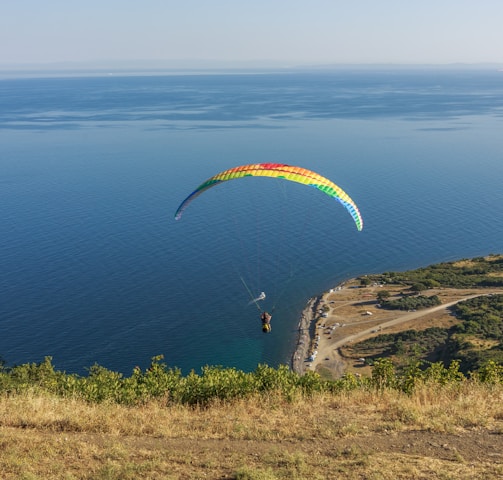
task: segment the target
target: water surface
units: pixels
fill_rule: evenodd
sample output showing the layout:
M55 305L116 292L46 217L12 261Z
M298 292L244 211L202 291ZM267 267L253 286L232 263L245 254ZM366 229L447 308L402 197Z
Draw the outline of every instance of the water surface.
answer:
M0 83L0 354L8 364L40 361L49 354L58 368L80 373L95 363L129 374L134 365L147 366L152 355L164 354L166 362L187 372L207 364L253 369L260 361L274 365L290 361L299 314L309 298L347 278L366 273L415 268L436 262L503 252L503 136L503 75L492 71L358 71L245 75L3 79ZM359 233L344 208L313 189L270 179L246 179L218 186L193 202L179 223L172 218L180 202L203 180L231 166L259 162L289 163L316 170L344 188L360 207L366 226ZM273 335L262 335L256 307L248 305L248 289L254 293L267 292L264 308L274 309Z

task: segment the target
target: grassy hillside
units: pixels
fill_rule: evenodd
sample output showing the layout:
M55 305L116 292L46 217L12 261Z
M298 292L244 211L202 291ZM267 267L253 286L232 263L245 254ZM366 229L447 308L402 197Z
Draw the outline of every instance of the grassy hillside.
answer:
M444 383L441 379L417 384L413 391L407 394L384 382L381 387L361 387L335 393L317 393L307 396L299 395L289 401L282 393L271 391L234 400L213 401L203 406L173 405L164 397L132 407L108 401L99 403L47 394L36 390L0 396L0 470L2 479L198 479L202 478L263 480L286 479L500 479L503 474L503 384L470 380Z
M388 359L376 361L370 379L349 375L338 381L327 381L312 372L301 377L284 367L276 369L261 365L252 373L209 367L185 377L163 365L157 357L147 371L135 370L129 378L96 366L86 378L69 375L54 370L50 361L5 369L0 375L0 469L2 479L185 479L216 478L260 480L284 479L437 478L501 478L503 471L503 366L490 362L468 377L460 373L457 362L447 368L438 362L423 370L414 364L399 374Z

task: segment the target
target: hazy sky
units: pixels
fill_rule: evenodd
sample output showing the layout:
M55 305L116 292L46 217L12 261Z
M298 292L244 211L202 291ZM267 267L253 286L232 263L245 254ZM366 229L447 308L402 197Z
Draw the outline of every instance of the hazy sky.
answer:
M79 62L149 60L274 61L282 64L357 63L469 63L490 62L503 63L503 0L163 0L0 0L0 64L47 63L73 61Z

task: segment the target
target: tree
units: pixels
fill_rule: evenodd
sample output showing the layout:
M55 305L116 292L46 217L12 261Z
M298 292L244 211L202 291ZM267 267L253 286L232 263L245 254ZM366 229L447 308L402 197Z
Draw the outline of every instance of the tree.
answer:
M410 290L416 293L420 293L428 289L428 287L423 283L417 282L419 283L414 283L410 288Z
M386 290L381 290L377 295L377 300L381 303L385 300L391 296L390 292Z

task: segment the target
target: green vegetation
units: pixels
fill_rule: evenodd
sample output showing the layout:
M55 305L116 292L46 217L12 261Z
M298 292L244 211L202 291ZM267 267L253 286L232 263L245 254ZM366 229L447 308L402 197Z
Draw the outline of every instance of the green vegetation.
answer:
M58 397L83 400L92 403L108 402L125 405L141 405L155 399L161 399L168 405L208 405L216 401L232 401L259 396L268 398L276 396L284 401L292 401L299 398L308 398L316 393L332 394L358 389L393 388L407 393L418 383L431 381L458 382L473 379L486 382L503 383L503 367L490 360L468 376L459 371L459 361L452 362L447 368L441 362L425 366L418 361L409 364L407 368L397 371L389 359L379 359L374 362L373 372L370 378L347 375L338 381L325 380L317 373L309 372L301 377L284 365L276 369L260 364L254 372L248 373L231 368L213 367L203 367L201 375L194 372L182 377L179 370L169 368L161 362L162 356L154 358L149 369L145 371L135 368L131 376L127 377L97 365L91 368L87 377L69 374L55 370L49 357L39 364L26 364L9 368L3 367L0 371L0 395L17 395L25 392L54 395Z
M204 405L216 400L223 401L247 397L257 394L268 394L279 391L284 398L289 399L297 395L309 395L317 391L328 391L331 387L314 374L299 376L284 365L276 369L260 364L254 372L248 373L233 368L211 367L205 366L199 375L193 371L186 376L182 376L179 369L168 368L162 361L162 356L153 357L150 367L144 372L137 366L133 371L131 376L127 377L98 365L91 366L87 377L56 371L49 356L43 362L19 365L11 368L0 367L0 394L16 394L34 390L68 398L78 398L92 403L111 402L128 405L135 405L161 398L166 400L166 404Z
M405 272L388 272L376 275L369 275L368 279L373 282L388 284L402 284L411 287L411 290L420 291L425 289L443 287L455 288L488 287L503 287L503 255L497 255L493 254L486 257L480 257L472 259L466 259L454 262L446 262L433 265L427 267Z
M404 296L396 300L381 300L381 307L387 309L410 310L414 310L433 307L441 304L440 298L436 295L430 296L419 295L417 296Z
M458 333L478 335L483 338L493 339L503 343L503 295L490 295L492 296L479 297L471 299L453 306L451 310L462 322L459 326L455 327Z
M454 353L452 357L460 360L464 369L476 369L490 360L499 364L503 364L503 295L492 295L494 296L479 297L460 303L452 307L453 312L461 322L452 328L452 343L450 347Z
M409 330L393 334L382 334L358 343L357 347L359 355L365 357L368 361L375 356L376 358L393 356L411 358L420 358L444 346L448 340L449 334L447 329L436 327L432 327L421 331L413 330ZM373 352L380 352L373 356Z

